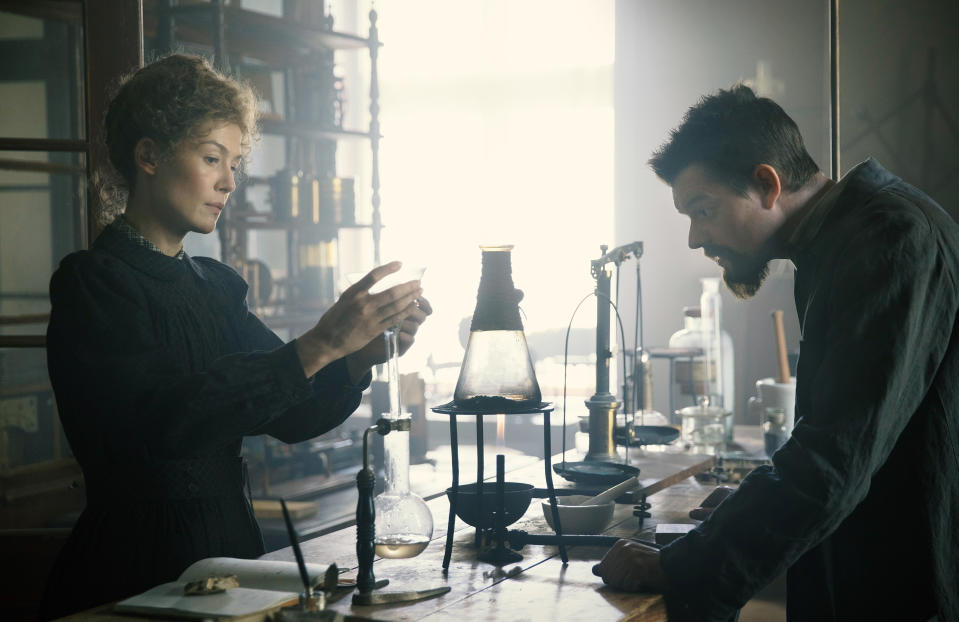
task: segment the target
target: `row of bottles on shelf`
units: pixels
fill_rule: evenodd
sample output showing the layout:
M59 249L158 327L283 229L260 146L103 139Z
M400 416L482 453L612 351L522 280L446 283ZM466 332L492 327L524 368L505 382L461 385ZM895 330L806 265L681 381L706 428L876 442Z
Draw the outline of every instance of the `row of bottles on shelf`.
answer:
M335 238L328 240L315 240L311 242L301 243L298 249L300 296L308 300L316 300L333 301L336 294L337 262L337 240Z
M282 288L276 286L269 267L264 261L257 259L239 260L235 266L249 285L248 296L248 304L256 308L274 301L276 296L286 304L294 301L309 302L333 302L337 294L338 264L337 239L317 239L307 233L299 243L295 256L297 262L295 276L286 280Z
M274 290L269 267L261 260L240 260L237 267L251 285L249 303L255 307L269 303L277 293L286 303L294 301L318 301L333 302L337 288L338 228L355 225L355 205L354 182L353 178L327 177L305 173L299 170L283 169L270 178L271 201L273 221L282 225L294 225L297 235L288 256L293 263L291 275L282 294Z
M355 225L355 203L354 180L350 178L334 177L312 174L301 170L283 169L275 174L271 179L271 199L274 218L280 222L296 222L317 225L327 229L343 226Z

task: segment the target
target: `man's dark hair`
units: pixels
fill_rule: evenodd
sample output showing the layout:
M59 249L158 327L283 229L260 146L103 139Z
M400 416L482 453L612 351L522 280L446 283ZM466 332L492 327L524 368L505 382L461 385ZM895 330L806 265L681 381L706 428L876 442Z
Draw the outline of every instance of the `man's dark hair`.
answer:
M671 132L669 140L653 153L649 163L658 177L672 185L677 175L690 164L699 164L718 181L723 183L744 196L753 185L752 173L758 164L767 164L775 168L786 191L796 191L820 170L807 151L796 124L779 105L767 98L760 98L747 86L738 84L730 88L705 97L687 111L680 126Z

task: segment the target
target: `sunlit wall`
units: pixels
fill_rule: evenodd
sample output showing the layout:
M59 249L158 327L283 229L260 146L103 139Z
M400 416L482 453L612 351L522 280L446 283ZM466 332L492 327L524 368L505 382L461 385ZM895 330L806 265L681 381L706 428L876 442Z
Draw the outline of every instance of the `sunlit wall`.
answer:
M804 2L737 0L716 3L709 0L677 0L673 2L618 0L616 4L616 228L619 244L636 238L645 242L643 265L644 341L647 346L667 346L670 335L683 327L682 307L699 303L701 277L720 276L721 270L700 251L687 248L688 219L676 213L669 188L655 177L646 161L701 95L747 80L760 94L777 100L796 121L812 157L822 169L829 171L828 0L811 0ZM746 401L755 380L775 373L775 343L770 312L776 308L785 310L788 347L798 348L798 324L792 294L792 265L780 260L756 297L747 303L734 298L724 289L724 326L734 341L737 421L744 421ZM664 360L653 361L655 408L668 412L668 363Z
M665 346L671 333L682 327L682 306L698 303L700 277L718 275L719 269L701 253L686 248L688 220L675 214L670 190L645 166L650 154L701 95L745 79L763 94L776 99L797 122L812 156L824 171L829 172L829 108L828 1L713 0L616 0L616 241L645 240L644 277L645 343ZM873 157L902 178L923 188L953 214L958 214L959 156L959 41L955 35L959 6L954 0L839 0L841 174L868 157ZM793 299L792 264L780 262L755 299L745 303L726 295L726 325L736 348L737 417L745 419L745 401L758 378L773 375L776 362L770 310L785 310L788 347L798 349L799 329ZM656 407L666 407L667 368L661 363L655 370Z

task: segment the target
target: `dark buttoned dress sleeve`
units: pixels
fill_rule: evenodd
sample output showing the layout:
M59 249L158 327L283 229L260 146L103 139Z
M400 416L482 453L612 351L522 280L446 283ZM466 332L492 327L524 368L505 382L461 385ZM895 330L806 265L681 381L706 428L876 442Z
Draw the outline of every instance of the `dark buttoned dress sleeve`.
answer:
M93 431L127 446L138 438L151 452L163 455L189 455L237 441L245 435L267 433L289 442L307 439L332 429L352 413L360 399L363 386L350 385L344 360L337 361L307 380L292 342L285 344L245 307L245 283L226 266L208 263L203 266L212 286L205 289L182 283L192 277L186 273L172 286L131 278L131 272L117 261L87 256L65 264L54 276L51 285L53 311L48 332L50 372L59 395L65 396L66 418L78 437ZM185 297L195 295L195 303L157 305L157 299ZM75 425L68 413L77 408L89 411Z

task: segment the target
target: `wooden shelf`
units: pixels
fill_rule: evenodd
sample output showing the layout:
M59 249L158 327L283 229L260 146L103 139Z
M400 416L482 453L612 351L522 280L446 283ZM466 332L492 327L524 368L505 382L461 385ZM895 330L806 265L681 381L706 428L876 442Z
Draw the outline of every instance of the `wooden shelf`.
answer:
M310 59L315 51L352 50L369 48L373 45L369 39L356 35L304 24L291 19L269 15L233 6L223 6L223 13L226 35L229 42L227 49L230 56L238 59L243 56L260 60L277 67L301 64ZM210 2L199 2L171 7L171 16L177 27L177 39L213 50L218 6ZM144 5L144 36L149 37L155 36L158 30L158 21L163 18L159 2L146 1Z
M42 335L0 335L0 348L42 348L46 346L46 334Z
M263 133L280 134L286 136L304 137L316 139L334 140L349 139L371 139L371 133L362 131L337 128L328 128L292 123L272 118L261 119L260 127Z
M65 2L53 0L34 0L30 2L23 2L23 0L0 0L0 11L10 11L21 15L34 17L39 19L64 21L74 23L81 23L83 18L83 7L81 2Z
M308 227L312 228L317 226L313 224L297 221L255 220L248 220L238 218L229 220L226 226L239 229L268 230L295 230ZM319 229L327 233L335 233L335 231L342 229L368 229L373 226L369 224L343 224Z
M86 175L87 172L85 167L49 162L4 158L0 158L0 170L7 170L21 172L35 172L59 174Z
M263 41L272 45L301 46L330 49L357 49L370 47L371 43L368 39L351 34L315 27L305 26L300 23L287 19L231 6L224 6L223 10L225 22L230 38L238 36L251 40ZM172 14L183 22L202 27L213 27L214 12L218 9L214 4L204 2L177 6L172 8Z
M50 319L50 313L36 313L34 314L28 314L0 316L0 325L22 325L41 324L46 325Z
M8 397L48 392L52 392L52 387L49 381L40 381L28 384L18 384L14 385L0 386L0 397L4 398Z
M14 138L6 137L0 139L0 150L21 151L51 151L86 152L89 148L88 144L85 140L65 139L31 138Z

